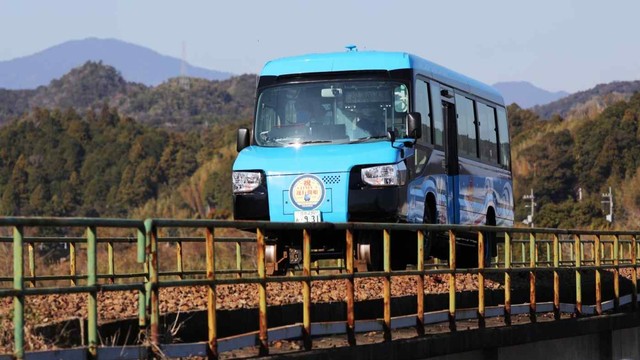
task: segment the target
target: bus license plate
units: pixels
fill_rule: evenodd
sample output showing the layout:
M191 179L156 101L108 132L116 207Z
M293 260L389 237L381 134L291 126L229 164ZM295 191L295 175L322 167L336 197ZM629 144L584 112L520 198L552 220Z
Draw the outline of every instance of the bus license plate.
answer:
M321 222L321 212L318 210L312 210L308 211L295 211L294 214L294 218L295 222Z

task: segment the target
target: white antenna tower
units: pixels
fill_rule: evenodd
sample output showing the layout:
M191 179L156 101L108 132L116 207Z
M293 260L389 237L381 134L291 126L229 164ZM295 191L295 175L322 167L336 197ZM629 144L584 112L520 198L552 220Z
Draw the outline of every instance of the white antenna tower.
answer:
M182 43L182 54L180 72L179 80L179 84L183 89L187 90L190 88L190 84L189 79L187 76L187 67L186 56L187 58L186 49L186 43L184 40Z
M609 192L607 193L602 193L602 197L606 200L600 201L604 204L608 204L609 206L609 214L604 215L607 222L612 223L613 221L613 205L614 207L613 200L613 196L611 187L609 187Z
M524 200L528 200L530 201L530 205L525 205L526 208L530 208L530 214L526 216L528 217L523 221L524 224L529 225L533 228L534 227L534 223L535 207L537 204L535 201L535 196L533 190L532 188L530 194L522 196Z

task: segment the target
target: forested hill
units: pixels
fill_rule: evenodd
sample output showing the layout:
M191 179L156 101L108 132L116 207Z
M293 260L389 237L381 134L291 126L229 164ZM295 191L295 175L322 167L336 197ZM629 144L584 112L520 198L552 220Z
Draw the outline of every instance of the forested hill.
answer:
M629 226L636 228L640 225L640 93L636 93L627 101L620 101L610 105L597 115L568 120L556 117L549 121L542 118L532 111L522 109L514 105L508 108L511 129L514 187L517 205L516 220L525 218L527 211L521 198L533 188L538 206L535 220L536 226L557 227L601 227L605 225L600 195L612 186L614 197L614 225L618 227ZM578 195L582 188L582 200Z
M217 125L203 132L180 133L149 127L121 115L114 109L105 106L100 112L88 111L83 116L72 109L62 110L37 109L17 121L0 128L0 215L59 216L131 216L147 205L147 215L180 215L184 217L205 216L214 208L230 209L230 177L228 173L232 157L230 149L234 133L233 128ZM191 182L199 171L200 176L195 183Z
M640 90L640 81L617 81L605 84L600 84L591 89L575 93L568 96L547 104L533 107L532 110L543 119L549 119L556 115L569 119L578 119L596 116L606 108L611 105L619 101L628 100L632 95Z
M231 209L231 165L235 156L234 142L237 127L249 125L254 101L255 75L245 75L219 81L190 78L187 83L175 78L153 88L125 81L115 68L94 62L88 62L47 85L34 90L0 90L0 209L0 215L138 217L154 216L187 218L198 217L228 217Z
M88 62L47 85L33 90L10 90L0 89L0 125L5 124L36 107L47 108L73 108L82 113L90 107L97 111L105 104L117 109L120 114L134 118L143 123L180 130L187 130L209 126L219 122L230 123L250 118L253 106L256 81L255 75L243 75L220 81L192 78L182 79L174 78L154 87L125 81L116 69L98 62Z

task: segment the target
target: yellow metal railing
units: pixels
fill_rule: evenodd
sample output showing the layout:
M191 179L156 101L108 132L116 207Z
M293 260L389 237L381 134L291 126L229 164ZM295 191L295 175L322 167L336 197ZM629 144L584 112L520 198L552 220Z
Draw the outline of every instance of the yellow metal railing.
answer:
M24 297L49 294L88 293L87 353L91 357L98 355L102 347L98 342L97 304L99 291L138 290L139 326L147 332L147 343L141 345L149 349L170 348L170 344L161 344L160 307L160 288L206 285L208 317L206 355L217 359L218 353L248 346L258 346L260 356L269 354L269 341L288 339L302 339L305 350L312 349L313 337L329 334L346 334L348 345L357 346L355 333L369 331L382 331L385 341L390 341L393 328L415 327L417 336L423 336L428 324L448 322L451 331L456 331L458 320L477 319L479 327L484 327L488 318L504 317L504 325L510 325L517 314L528 315L529 321L535 322L539 313L552 313L557 321L563 313L580 316L618 310L625 304L637 308L637 237L640 231L609 231L507 228L475 226L350 223L339 224L325 223L302 224L236 221L151 219L145 220L32 218L0 218L0 228L13 228L13 236L0 237L0 242L13 244L13 277L0 277L0 284L12 283L12 287L0 287L0 297L13 297L14 358L24 358ZM226 338L219 338L216 306L217 286L229 284L256 284L259 311L257 332ZM301 232L303 257L302 272L287 276L267 276L265 232L283 229ZM267 283L301 282L303 314L300 324L270 329L267 319ZM325 280L345 280L347 319L332 323L316 323L311 316L311 283ZM335 230L337 236L344 236L346 255L344 271L312 273L311 250L315 243L314 232L318 230ZM383 317L379 319L355 320L355 278L382 278ZM37 275L34 243L63 242L69 246L69 275ZM356 272L354 255L358 231L380 231L383 253L383 271ZM416 309L413 315L391 317L391 284L396 276L413 276L416 280ZM415 267L399 271L391 271L392 242L408 240L392 237L395 230L415 233ZM447 309L425 313L425 276L448 275L449 304ZM477 274L477 307L461 309L456 307L456 274ZM474 234L477 242L478 266L472 269L461 269L456 266L457 234ZM142 268L139 272L119 273L114 260L118 256L114 243L137 243L137 259ZM425 241L429 232L437 232L437 239L448 240L449 258L445 263L425 264ZM185 270L182 245L187 242L202 244L206 262L203 269ZM85 237L42 237L24 236L27 232L42 227L55 227L85 230ZM504 304L488 306L485 300L486 280L503 275ZM529 302L512 304L514 274L528 274ZM221 270L217 264L216 243L233 243L235 268ZM158 244L162 242L175 244L175 270L160 271ZM504 239L491 263L486 263L485 248L492 232ZM561 277L576 277L571 293L576 296L573 302L561 302ZM243 245L247 243L255 244L255 270L242 265ZM593 304L583 304L584 284L583 275L593 271ZM107 273L98 273L97 245L107 243ZM79 274L76 265L80 244L86 246L87 265L86 274ZM613 298L609 300L603 298L603 272L612 273ZM253 230L252 237L229 237L215 235L223 229ZM627 293L621 294L620 269L630 269L630 283ZM553 288L553 300L541 302L536 290L541 286ZM130 235L118 237L99 237L102 228L115 228ZM47 281L68 281L67 286L40 286ZM159 236L178 230L192 234L188 236ZM26 247L29 273L23 274Z

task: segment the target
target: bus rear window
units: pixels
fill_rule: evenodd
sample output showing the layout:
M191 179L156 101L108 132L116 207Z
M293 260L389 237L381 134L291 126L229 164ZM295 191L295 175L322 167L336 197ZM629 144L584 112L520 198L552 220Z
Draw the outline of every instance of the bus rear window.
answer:
M498 129L498 133L500 144L500 164L509 167L510 165L510 148L508 126L507 121L507 117L505 109L501 107L497 108Z
M488 106L480 102L476 102L479 126L479 134L480 140L479 144L480 152L480 159L488 161L495 163L498 163L498 155L497 130L495 112L494 108Z

